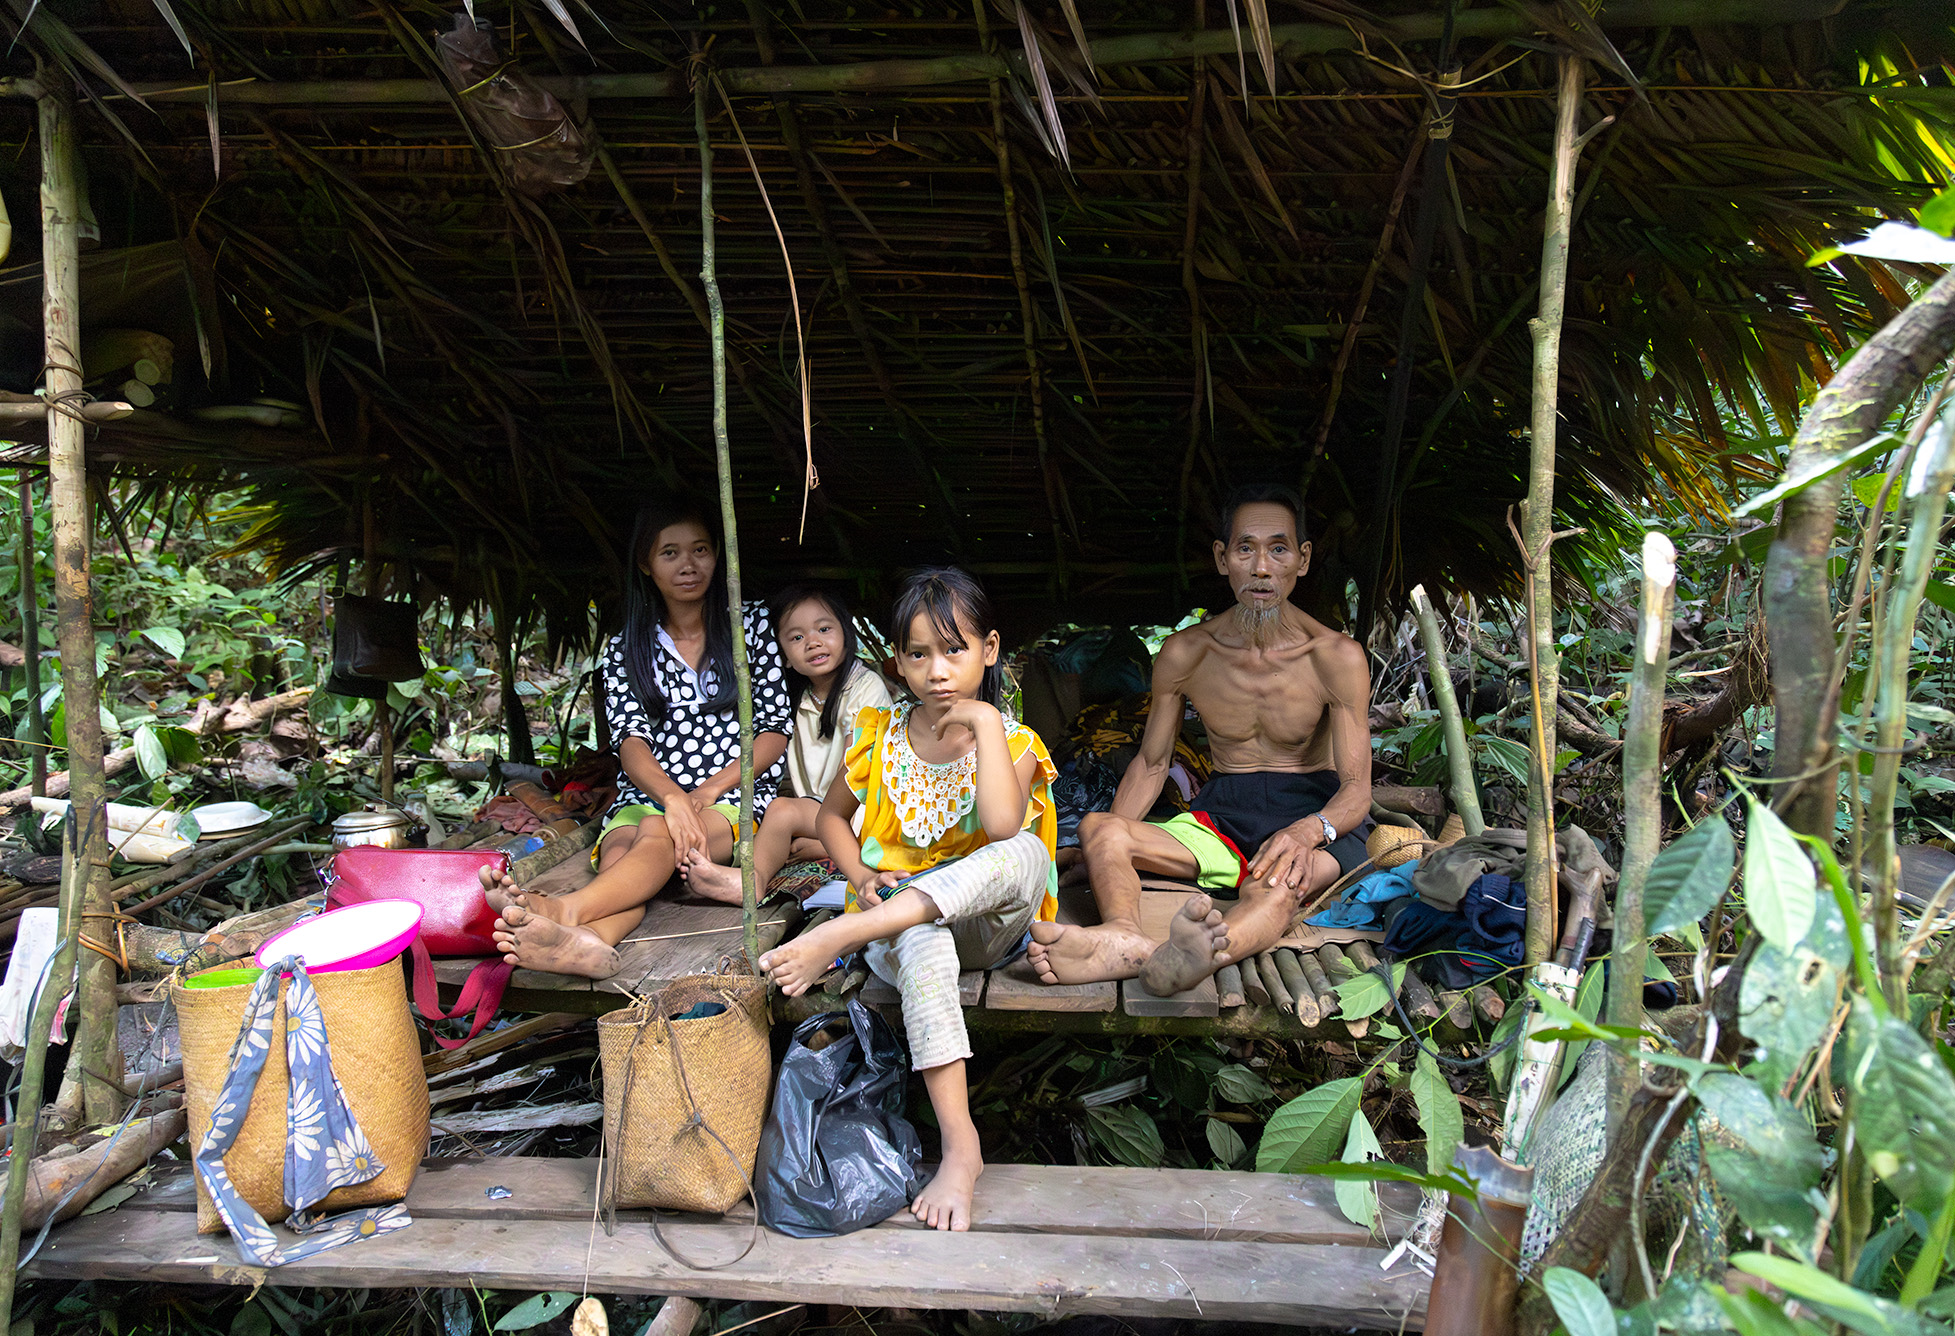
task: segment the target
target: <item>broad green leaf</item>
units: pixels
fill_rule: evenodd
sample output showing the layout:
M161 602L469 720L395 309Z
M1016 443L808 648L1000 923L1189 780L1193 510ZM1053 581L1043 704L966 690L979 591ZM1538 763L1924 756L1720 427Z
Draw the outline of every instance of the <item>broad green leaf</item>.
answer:
M1797 839L1771 809L1754 799L1749 801L1749 816L1744 864L1744 888L1746 907L1752 923L1770 945L1787 952L1804 938L1813 921L1817 899L1817 875Z
M1918 219L1921 226L1943 237L1955 236L1955 190L1944 190L1922 205L1918 213Z
M1955 611L1955 584L1940 580L1930 579L1923 590L1924 596L1929 602L1945 611Z
M1499 1047L1522 1024L1526 1009L1518 1004L1510 1004L1495 1027L1488 1041L1489 1047L1497 1050L1488 1065L1490 1079L1497 1090L1505 1091L1509 1085L1520 1048L1519 1042Z
M1879 1015L1864 998L1855 997L1847 1031L1847 1072L1855 1097L1850 1106L1857 1140L1870 1167L1902 1204L1932 1216L1955 1188L1955 1079L1926 1040L1901 1019Z
M1575 1012L1586 1021L1593 1022L1598 1021L1605 998L1605 986L1603 964L1599 960L1584 971L1577 986L1574 1002ZM1591 1040L1587 1039L1575 1039L1567 1042L1563 1055L1559 1088L1574 1078L1579 1060Z
M1918 1308L1921 1312L1938 1317L1955 1316L1955 1286L1949 1286L1933 1292L1919 1302Z
M1887 485L1888 473L1881 472L1867 475L1857 479L1851 484L1851 490L1854 497L1862 506L1870 509L1878 502L1880 490Z
M553 1292L534 1295L500 1318L495 1325L495 1331L520 1331L536 1327L567 1311L578 1302L579 1295L565 1292Z
M1887 1288L1887 1272L1900 1250L1916 1237L1906 1212L1902 1211L1886 1226L1867 1240L1857 1261L1852 1282L1857 1288L1876 1290ZM1935 1311L1928 1307L1932 1297L1921 1305L1923 1311Z
M1420 1187L1432 1192L1456 1193L1467 1199L1477 1198L1477 1184L1454 1167L1440 1173L1423 1174L1403 1166L1380 1160L1374 1160L1360 1164L1336 1162L1301 1165L1295 1173L1334 1180L1352 1180L1398 1182Z
M1121 1104L1087 1109L1088 1129L1096 1143L1115 1163L1140 1168L1160 1167L1164 1154L1164 1146L1157 1126L1146 1112L1131 1104Z
M1791 1318L1776 1304L1764 1294L1754 1289L1744 1288L1734 1291L1716 1290L1714 1294L1726 1317L1741 1336L1825 1336L1826 1329L1803 1318Z
M1735 865L1735 846L1729 828L1722 817L1713 815L1704 819L1657 855L1649 870L1643 896L1646 935L1653 937L1674 933L1703 919L1728 885Z
M147 640L171 659L180 661L183 657L186 647L186 638L180 629L168 626L153 626L143 630L140 634L143 639Z
M1247 1152L1246 1145L1232 1125L1219 1119L1206 1119L1206 1137L1211 1150L1224 1168L1233 1169L1242 1162Z
M1833 896L1818 898L1813 925L1802 942L1786 953L1762 943L1742 978L1739 1005L1739 1029L1758 1046L1750 1071L1768 1086L1780 1086L1791 1076L1830 1024L1838 998L1840 976L1851 957L1845 925Z
M1694 1091L1704 1110L1744 1144L1745 1149L1768 1165L1775 1178L1804 1189L1818 1183L1826 1158L1804 1116L1787 1101L1750 1078L1730 1073L1717 1073L1702 1077Z
M145 779L155 780L167 773L169 766L168 756L163 742L151 725L143 724L134 731L133 742L138 766Z
M1752 1232L1810 1261L1818 1214L1825 1207L1825 1197L1815 1189L1776 1177L1771 1162L1749 1151L1708 1145L1704 1158L1721 1192Z
M1389 1004L1392 994L1387 992L1382 978L1374 972L1367 971L1334 985L1340 1000L1340 1016L1350 1021L1370 1016L1382 1010ZM1391 966L1394 991L1402 985L1406 964L1396 963Z
M1450 1166L1456 1149L1463 1136L1463 1115L1458 1099L1432 1055L1421 1047L1409 1082L1418 1112L1420 1126L1425 1133L1428 1171L1436 1173Z
M1253 1070L1241 1064L1230 1064L1221 1068L1215 1075L1216 1091L1227 1101L1238 1104L1249 1104L1272 1097L1274 1092L1267 1082Z
M189 766L200 763L203 758L198 737L186 729L172 726L157 727L157 734L162 741L171 763L176 765Z
M1340 1180L1332 1185L1340 1209L1347 1219L1368 1229L1376 1229L1378 1215L1378 1199L1375 1183L1363 1180ZM1352 1113L1342 1159L1346 1164L1362 1164L1381 1157L1381 1149L1374 1132L1360 1107Z
M1260 1172L1298 1172L1301 1166L1332 1161L1347 1132L1350 1118L1361 1100L1362 1078L1349 1077L1321 1084L1279 1108L1267 1124L1258 1147L1256 1168Z
M1818 1308L1864 1336L1955 1336L1955 1329L1920 1316L1890 1301L1857 1289L1810 1265L1796 1260L1747 1251L1731 1256L1731 1264Z
M1616 1336L1616 1320L1611 1304L1597 1283L1582 1273L1566 1267L1551 1267L1543 1273L1541 1284L1569 1336Z

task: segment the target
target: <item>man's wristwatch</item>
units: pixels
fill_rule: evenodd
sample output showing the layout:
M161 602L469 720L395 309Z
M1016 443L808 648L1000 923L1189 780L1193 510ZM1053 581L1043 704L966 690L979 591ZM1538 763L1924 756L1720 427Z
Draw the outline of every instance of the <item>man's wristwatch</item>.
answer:
M1320 812L1315 814L1323 827L1324 833L1324 843L1325 847L1337 840L1338 833L1334 825Z

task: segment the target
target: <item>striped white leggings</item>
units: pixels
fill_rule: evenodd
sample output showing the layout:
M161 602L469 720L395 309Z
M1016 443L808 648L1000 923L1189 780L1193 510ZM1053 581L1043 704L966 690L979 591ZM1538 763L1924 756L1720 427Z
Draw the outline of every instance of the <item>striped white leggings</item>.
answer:
M898 895L923 890L937 906L939 918L868 946L865 953L869 968L900 991L913 1068L923 1070L971 1056L971 1050L959 1000L959 971L994 967L1018 946L1046 895L1051 859L1041 839L1029 831L989 846L913 878Z

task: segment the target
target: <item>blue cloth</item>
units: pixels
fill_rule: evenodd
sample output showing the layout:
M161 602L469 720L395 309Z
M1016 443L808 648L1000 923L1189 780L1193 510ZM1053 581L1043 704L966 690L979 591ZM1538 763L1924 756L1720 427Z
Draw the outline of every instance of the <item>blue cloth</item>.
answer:
M1418 866L1418 859L1391 868L1378 870L1359 879L1344 889L1336 900L1306 920L1308 926L1375 931L1385 928L1385 916L1380 907L1390 901L1414 894L1412 876Z
M1524 883L1498 874L1485 874L1470 884L1456 913L1418 900L1403 909L1391 923L1380 952L1390 957L1421 956L1420 974L1446 987L1462 987L1482 981L1523 962L1526 909Z
M247 1263L270 1268L352 1242L401 1228L412 1222L404 1206L396 1205L320 1217L311 1210L336 1188L367 1182L385 1170L353 1116L332 1065L323 1013L301 959L294 957L266 969L252 988L240 1033L230 1055L230 1069L212 1113L210 1127L194 1156L195 1170ZM283 1248L269 1226L236 1191L223 1161L243 1127L269 1052L284 974L292 975L286 994L286 1052L289 1072L284 1200L292 1209L285 1223L295 1233L312 1237Z

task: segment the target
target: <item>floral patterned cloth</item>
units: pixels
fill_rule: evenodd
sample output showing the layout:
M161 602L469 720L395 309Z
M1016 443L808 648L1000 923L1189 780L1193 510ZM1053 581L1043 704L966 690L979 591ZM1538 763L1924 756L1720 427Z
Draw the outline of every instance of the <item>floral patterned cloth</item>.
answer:
M391 1205L321 1218L311 1210L336 1188L366 1182L385 1171L347 1104L343 1089L333 1070L323 1013L301 958L292 957L263 971L247 1002L244 1022L230 1055L230 1069L211 1117L211 1125L194 1157L195 1170L247 1263L274 1267L361 1239L394 1231L412 1223L403 1205ZM241 1131L269 1053L281 982L288 972L292 978L286 993L286 1048L289 1076L287 1101L288 1127L283 1197L292 1210L285 1224L304 1240L282 1248L267 1222L237 1193L223 1161Z

